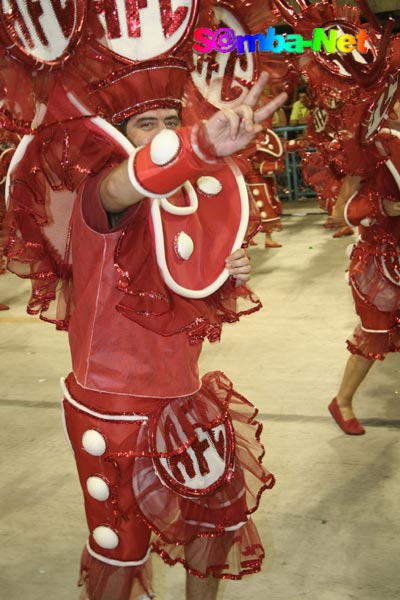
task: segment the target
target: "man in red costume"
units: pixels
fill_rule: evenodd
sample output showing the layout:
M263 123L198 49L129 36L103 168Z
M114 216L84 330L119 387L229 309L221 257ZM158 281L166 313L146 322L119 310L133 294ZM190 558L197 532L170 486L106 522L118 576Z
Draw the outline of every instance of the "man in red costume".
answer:
M286 94L253 112L267 78L262 74L249 92L246 86L236 105L215 113L203 122L197 113L194 125L178 128L184 89L189 106L192 97L186 86L191 49L190 35L196 25L213 23L211 4L193 1L174 8L171 2L109 3L68 2L68 10L56 10L56 3L40 3L40 24L36 15L6 9L7 28L0 26L6 49L1 56L5 100L0 113L7 126L25 134L9 167L7 268L33 282L27 311L68 331L73 370L63 382L65 429L77 463L90 535L81 562L82 597L91 600L143 600L153 597L148 555L156 551L167 564L181 563L188 573L186 599L215 600L219 578L237 579L260 570L265 551L250 516L257 508L263 491L273 486L274 478L262 465L261 424L255 420L256 408L235 391L225 373L212 372L199 379L198 360L203 340L219 341L222 325L260 308L260 302L244 284L249 277L249 263L242 248L248 221L248 198L243 177L231 156L248 145L262 129L261 123L286 100ZM32 36L33 29L40 26L42 36ZM249 83L257 79L254 69Z
M67 435L73 449L84 496L90 536L82 558L83 598L93 600L153 598L148 557L155 550L167 564L182 563L187 571L186 599L215 600L220 577L236 579L259 570L265 552L249 515L257 508L262 491L273 486L274 477L261 466L260 424L254 420L256 412L252 405L235 391L229 379L218 371L199 379L197 363L203 339L218 340L223 322L231 322L260 306L244 284L249 279L249 262L234 235L223 227L233 215L217 213L225 201L236 213L235 202L243 192L240 174L225 158L246 146L262 130L261 122L285 100L284 95L252 113L266 79L262 76L236 110L220 110L202 124L177 129L181 118L175 107L180 98L160 97L133 104L120 125L135 148L124 161L84 180L70 219L74 302L69 331L73 370L64 383L64 412ZM202 218L208 211L210 224L220 221L220 231L209 240ZM248 311L239 311L235 305L240 296L253 304ZM233 249L224 262L220 260L225 247Z

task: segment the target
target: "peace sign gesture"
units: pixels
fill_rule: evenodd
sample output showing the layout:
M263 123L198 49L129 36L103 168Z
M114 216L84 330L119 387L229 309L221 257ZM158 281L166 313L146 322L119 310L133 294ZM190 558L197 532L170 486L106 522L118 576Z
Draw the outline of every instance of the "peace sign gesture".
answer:
M213 147L216 156L229 156L246 147L263 128L261 123L281 106L282 106L287 99L287 93L281 93L272 100L254 112L253 109L257 102L268 80L268 74L263 72L257 81L247 94L242 104L236 108L232 109L222 109L218 111L204 123L208 140Z

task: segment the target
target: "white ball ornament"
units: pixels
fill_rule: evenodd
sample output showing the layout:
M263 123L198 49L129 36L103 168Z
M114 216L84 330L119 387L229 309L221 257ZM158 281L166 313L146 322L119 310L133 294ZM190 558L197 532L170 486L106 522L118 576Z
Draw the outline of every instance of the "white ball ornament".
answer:
M82 437L82 445L86 452L94 456L100 456L104 454L106 450L106 442L102 434L97 431L92 429L85 432Z
M97 500L102 501L106 501L110 495L110 491L109 487L105 481L101 477L97 476L92 476L87 479L86 484L87 490L91 497Z
M150 156L153 163L159 166L163 166L171 162L175 158L179 151L180 145L180 139L176 132L166 128L156 135L152 141L150 147Z
M209 176L201 176L197 181L197 186L200 191L207 195L213 196L219 194L222 189L222 184L217 178Z
M179 258L183 260L188 260L192 254L194 250L194 243L192 239L189 235L182 231L176 235L174 242L175 251Z
M97 544L103 548L111 550L115 549L118 545L119 541L118 535L110 527L104 526L98 526L93 530L92 534L94 539Z

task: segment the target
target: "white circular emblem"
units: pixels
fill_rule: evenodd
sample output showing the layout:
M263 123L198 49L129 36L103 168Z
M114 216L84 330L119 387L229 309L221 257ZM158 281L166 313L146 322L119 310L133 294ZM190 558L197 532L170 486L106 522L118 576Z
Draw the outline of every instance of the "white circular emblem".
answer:
M231 475L233 470L234 448L234 436L232 424L228 416L220 415L216 412L213 424L202 424L202 417L189 400L185 401L180 400L168 404L161 412L158 420L155 424L155 432L150 437L152 446L153 462L158 475L166 486L184 495L196 497L209 494L222 485ZM220 409L216 403L215 408L219 413Z
M380 96L372 106L368 110L367 119L361 124L361 140L367 143L373 134L378 132L384 124L388 117L390 110L394 105L400 82L400 76L392 77L387 77L387 84Z
M171 54L176 47L180 46L191 32L191 27L197 14L197 0L138 0L129 3L124 0L115 0L111 2L98 3L102 6L98 12L98 17L107 34L107 47L116 54L133 61L140 61L152 59L167 54Z
M255 55L246 50L244 54L239 55L235 49L228 53L214 51L208 54L199 55L193 52L193 60L195 67L191 75L194 84L205 99L211 104L219 108L230 108L240 105L256 77ZM244 35L248 33L240 22L228 8L223 6L213 8L218 22L217 27L232 29L236 35Z
M314 54L317 61L332 73L346 79L352 79L352 75L346 67L346 62L341 52L337 50L329 53L321 45L321 50ZM359 51L357 47L351 52L346 53L347 57L351 58L355 65L369 65L375 62L377 55L376 49L369 39L365 43L366 52ZM349 22L338 19L324 24L322 27L327 37L332 30L337 32L337 36L348 35L358 36L360 30L356 26Z
M72 53L81 33L85 16L85 2L81 0L56 1L40 0L28 2L24 0L1 0L0 26L0 36L10 54L16 58L31 65L35 64L40 68L44 66L53 67L60 66Z

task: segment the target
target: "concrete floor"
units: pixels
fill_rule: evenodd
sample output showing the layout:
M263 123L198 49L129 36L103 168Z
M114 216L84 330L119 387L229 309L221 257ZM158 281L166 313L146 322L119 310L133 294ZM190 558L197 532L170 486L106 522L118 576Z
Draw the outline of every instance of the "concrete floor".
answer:
M221 345L205 345L201 363L202 370L222 369L234 380L237 388L258 406L264 427L263 440L267 450L265 462L278 479L276 487L264 495L261 509L254 515L268 554L262 573L239 582L222 582L220 599L255 600L347 600L398 600L400 596L400 513L397 508L400 489L400 376L400 356L389 356L385 363L376 364L357 395L356 410L368 433L358 438L343 435L328 414L327 405L337 390L347 355L344 342L356 323L349 288L344 284L345 250L350 238L335 240L321 226L324 218L311 202L285 204L284 231L274 237L285 245L281 249L264 251L262 235L258 236L259 245L251 249L254 272L252 286L264 301L265 309L236 325L226 327ZM69 360L66 335L24 313L28 286L12 275L0 276L0 301L8 303L12 309L0 314L1 375L0 379L1 455L0 540L0 600L77 600L76 586L78 563L86 531L74 463L63 435L59 407L59 377L69 371ZM184 571L179 567L169 569L156 559L159 600L183 599Z

